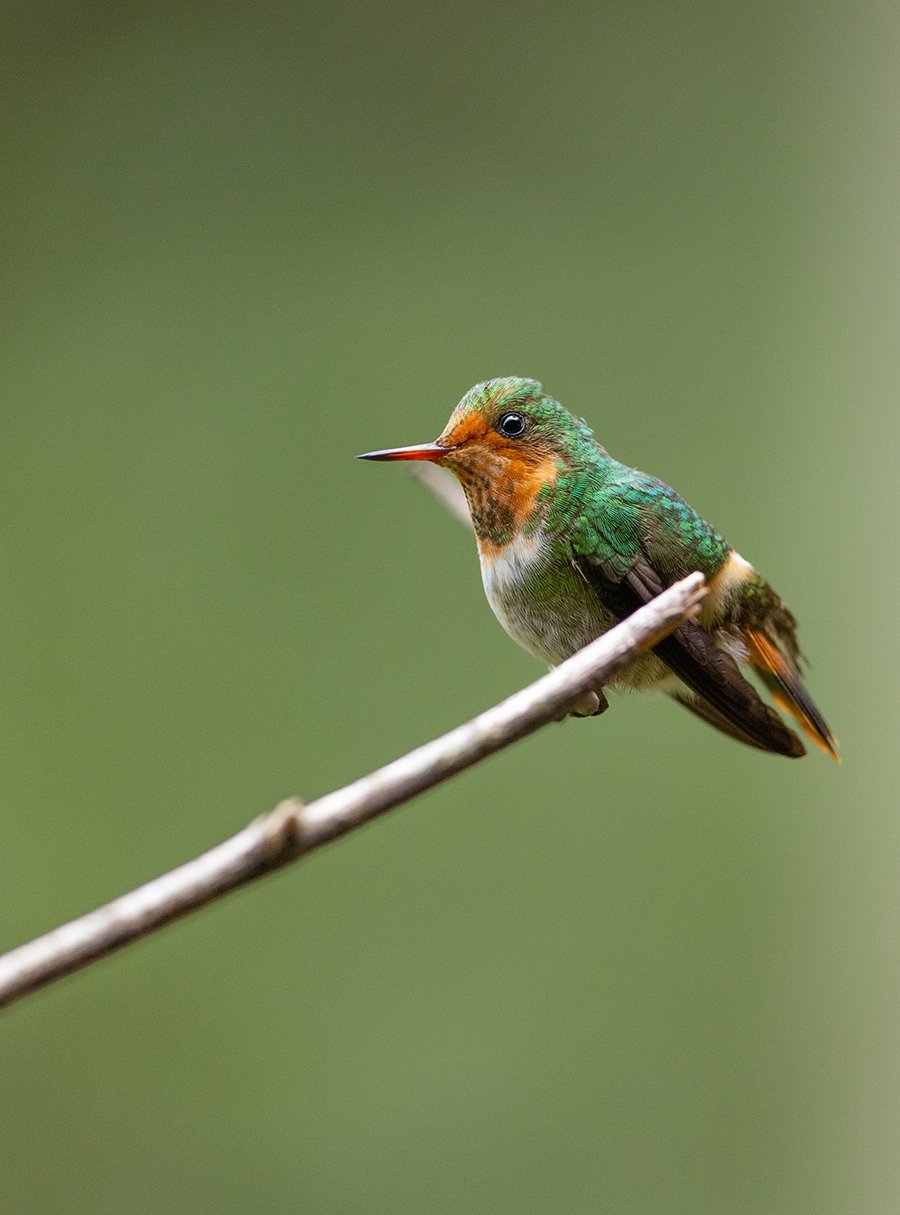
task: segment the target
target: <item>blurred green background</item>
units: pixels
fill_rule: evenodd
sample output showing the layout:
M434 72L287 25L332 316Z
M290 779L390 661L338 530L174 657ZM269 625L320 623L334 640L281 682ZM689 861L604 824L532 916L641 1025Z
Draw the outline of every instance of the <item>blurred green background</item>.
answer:
M663 700L618 698L604 719L553 727L295 868L21 1004L0 1020L0 1202L8 1212L498 1212L869 1215L900 1210L900 828L897 811L897 528L900 16L881 4L289 4L54 3L7 4L2 71L2 619L0 933L9 947L192 856L292 791L311 799L452 726L541 673L501 632L483 599L472 539L401 469L355 464L354 452L435 437L456 400L477 379L531 374L591 423L612 453L670 480L772 579L800 618L813 692L844 745L842 769L817 753L796 765L737 746Z

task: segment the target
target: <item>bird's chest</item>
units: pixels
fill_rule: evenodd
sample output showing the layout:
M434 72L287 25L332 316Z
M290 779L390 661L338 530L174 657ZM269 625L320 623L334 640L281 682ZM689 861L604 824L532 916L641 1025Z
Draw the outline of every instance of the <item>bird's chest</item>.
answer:
M615 620L599 603L564 552L559 552L547 536L539 531L528 537L520 535L500 548L479 545L484 587L490 606L507 633L521 646L550 665L559 663L611 626Z

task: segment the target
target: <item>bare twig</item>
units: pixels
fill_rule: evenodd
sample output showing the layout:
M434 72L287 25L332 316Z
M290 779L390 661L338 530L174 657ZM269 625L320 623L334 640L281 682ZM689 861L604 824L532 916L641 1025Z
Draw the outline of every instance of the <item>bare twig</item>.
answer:
M78 969L227 893L284 865L363 824L556 719L590 686L603 683L693 615L706 592L703 576L696 572L677 584L540 679L466 723L351 784L306 805L295 799L288 799L212 850L98 909L0 957L0 1007L34 990Z

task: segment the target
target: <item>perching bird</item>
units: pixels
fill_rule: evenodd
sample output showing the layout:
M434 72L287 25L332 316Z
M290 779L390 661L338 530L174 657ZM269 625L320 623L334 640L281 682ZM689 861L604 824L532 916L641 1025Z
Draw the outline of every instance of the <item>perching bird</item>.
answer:
M782 709L791 714L815 743L838 760L836 739L801 681L795 618L765 579L666 483L616 461L597 443L585 422L570 413L533 380L510 376L476 385L463 397L436 443L365 453L363 460L430 460L453 471L465 491L478 544L485 593L498 620L517 643L552 666L559 663L674 582L699 569L710 587L698 620L686 623L609 683L614 688L660 688L724 733L758 748L795 758L805 753L802 743L741 673L740 665L750 665ZM600 713L608 706L602 686L582 696L572 712L582 716Z

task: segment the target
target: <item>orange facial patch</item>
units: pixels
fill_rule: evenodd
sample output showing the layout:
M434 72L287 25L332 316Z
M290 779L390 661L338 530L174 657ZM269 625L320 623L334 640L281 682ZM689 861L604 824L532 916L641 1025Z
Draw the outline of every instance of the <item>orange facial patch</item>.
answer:
M457 447L463 447L471 443L485 440L489 434L495 434L487 418L481 411L457 409L451 416L444 430L438 440L439 444Z
M556 457L542 446L526 440L513 440L500 436L482 410L465 410L455 412L438 441L449 448L441 463L455 474L466 494L482 554L488 557L512 541L538 508L537 496L543 486L556 480Z

